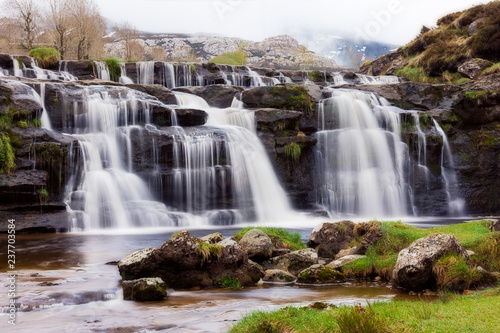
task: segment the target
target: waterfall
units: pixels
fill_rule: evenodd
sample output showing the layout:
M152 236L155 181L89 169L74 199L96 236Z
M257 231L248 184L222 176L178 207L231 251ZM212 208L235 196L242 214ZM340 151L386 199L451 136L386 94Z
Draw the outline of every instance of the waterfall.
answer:
M38 97L40 98L40 102L42 106L43 109L41 117L41 122L42 128L49 129L47 130L52 130L51 122L45 107L45 82L41 82L40 85L40 93Z
M164 62L166 63L163 63L163 69L162 76L160 79L160 84L168 88L176 88L175 71L173 64Z
M121 62L120 64L121 74L119 80L120 83L125 84L132 84L134 83L132 79L131 79L127 76L126 65L125 63Z
M110 74L107 66L105 62L101 61L94 61L94 63L97 73L97 78L103 80L107 81L111 81L110 76Z
M380 76L371 76L359 74L355 74L359 79L362 85L363 84L375 85L378 84L390 84L399 83L400 79L396 76L386 76L388 75Z
M399 132L400 124L398 112L382 99L378 99L375 95L352 91L334 91L332 97L321 102L319 110L319 132L315 134L318 141L317 156L319 169L318 190L318 203L334 214L339 215L343 214L363 216L368 218L406 215L406 198L407 190L405 185L403 165L407 156L406 147L401 141Z
M139 62L136 64L137 68L137 79L139 84L153 84L155 83L154 76L154 61L150 61L146 62Z
M459 191L458 186L459 185L456 177L455 168L453 157L447 136L436 120L433 118L433 123L443 140L443 145L441 157L441 165L442 175L445 183L445 187L448 199L448 215L455 216L464 216L465 212L465 201L458 196Z
M347 84L347 83L344 79L343 75L340 73L332 73L333 80L333 84L336 85L340 85Z

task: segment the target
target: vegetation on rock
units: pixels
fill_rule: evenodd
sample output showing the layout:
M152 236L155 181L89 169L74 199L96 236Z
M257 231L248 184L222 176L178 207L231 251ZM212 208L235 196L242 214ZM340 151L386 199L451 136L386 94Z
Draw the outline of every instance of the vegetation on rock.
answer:
M221 54L210 59L210 62L217 64L222 64L231 65L242 66L247 64L247 59L246 52L244 48L244 43L239 43L237 51L233 52L229 52Z
M121 75L121 70L120 63L121 59L116 57L111 57L104 60L108 69L110 75L110 79L113 81L118 82Z
M12 147L10 142L10 138L6 135L0 135L0 173L12 173L16 168L14 151Z
M278 228L262 227L248 227L243 229L237 233L233 236L236 241L240 241L243 236L250 230L254 229L258 229L262 231L271 238L274 247L279 248L287 248L293 251L307 248L301 240L300 234L296 233L291 233L283 229Z
M50 47L38 47L29 51L28 55L32 57L36 60L38 64L41 68L50 69L54 68L57 64L61 57L60 52L54 48Z
M220 287L233 289L242 287L241 284L237 278L229 277L225 277L213 283L215 284L215 285Z

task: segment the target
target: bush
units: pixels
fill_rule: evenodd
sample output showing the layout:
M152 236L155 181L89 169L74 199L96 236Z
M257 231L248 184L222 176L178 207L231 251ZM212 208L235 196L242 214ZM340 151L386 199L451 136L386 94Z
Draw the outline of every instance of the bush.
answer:
M59 51L54 48L50 47L39 47L29 51L28 55L36 59L39 67L46 69L55 69L58 62L61 58Z
M49 201L49 194L47 190L46 189L42 189L38 191L39 201L40 201L40 205L45 204Z
M111 57L104 60L108 69L110 75L110 79L113 81L118 82L121 75L121 70L120 63L121 59L116 57Z

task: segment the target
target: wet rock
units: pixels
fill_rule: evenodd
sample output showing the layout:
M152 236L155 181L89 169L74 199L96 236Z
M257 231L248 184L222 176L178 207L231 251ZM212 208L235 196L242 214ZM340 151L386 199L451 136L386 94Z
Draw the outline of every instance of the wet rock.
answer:
M140 274L141 265L143 261L151 255L155 248L148 248L139 250L125 257L118 262L118 267L120 274L124 280L131 280L137 278Z
M231 106L233 101L234 97L238 96L244 89L242 87L225 85L221 84L217 84L213 85L209 85L201 87L185 87L172 89L175 91L179 91L194 94L198 96L203 98L211 107L223 108L227 108Z
M208 119L208 115L205 111L196 109L184 108L176 108L175 111L177 118L179 126L195 126L204 125Z
M400 69L404 68L408 63L408 62L403 56L399 56L390 63L390 64L386 71L385 69L384 75L394 75L395 72Z
M262 231L258 229L251 229L243 236L239 242L239 244L243 250L247 252L249 258L253 260L262 261L267 259L271 257L273 245L271 239Z
M215 244L204 243L200 238L192 236L186 230L176 234L159 249L154 250L151 254L142 260L134 273L136 277L161 277L170 288L182 288L205 287L213 286L215 282L225 278L237 279L243 286L257 283L262 275L256 269L255 265L250 265L246 252L233 240L227 239Z
M286 271L276 269L272 269L270 270L266 270L263 279L264 282L286 282L290 283L296 281L297 278L293 275Z
M251 279L253 281L259 281L265 274L265 272L262 266L255 262L249 259L248 262L249 266L248 275Z
M346 281L346 278L344 274L331 268L316 264L304 270L299 273L297 281L302 283L317 284L321 284L342 283Z
M215 244L224 240L224 238L222 234L218 232L217 232L205 236L201 238L201 240L210 244Z
M42 205L38 204L30 205L0 205L0 216L4 216L6 218L15 220L16 230L16 234L49 233L57 233L68 232L70 228L71 214L66 211L66 207L64 203L51 203ZM8 233L8 227L7 222L3 224L0 224L0 233Z
M289 272L294 275L297 275L299 272L312 265L317 264L318 260L318 256L314 250L310 249L300 250L291 252L287 254L277 257L271 258L265 266L270 266L269 268L284 270Z
M365 258L367 256L363 255L357 255L353 254L355 255L350 255L344 256L326 265L326 267L334 269L338 269L361 258Z
M61 61L61 70L65 71L71 74L76 77L80 80L92 80L98 77L92 61L84 60L80 61L74 60L69 61Z
M130 84L126 86L129 88L134 89L152 96L156 97L158 100L167 105L173 105L178 104L175 95L168 89L164 86L157 84Z
M275 133L284 131L289 130L295 130L298 124L298 120L301 118L302 114L301 112L267 108L262 109L257 109L255 112L255 118L257 123L257 127L260 132L268 132Z
M0 79L0 115L7 115L15 121L26 121L30 119L34 119L39 116L40 116L43 109L40 100L34 95L35 91L29 86L21 82L12 80Z
M434 278L432 270L433 264L443 256L447 254L454 253L461 256L468 261L469 257L466 251L455 236L449 235L433 234L415 241L407 248L400 251L397 261L392 274L392 280L395 285L408 290L420 290L431 287L434 282Z
M312 232L309 241L307 245L317 251L318 256L326 258L334 258L335 256L340 250L345 249L354 238L354 234L353 232L355 225L352 221L342 221L335 223L323 223L317 226Z
M458 67L458 72L463 76L470 79L476 79L483 70L493 64L490 61L482 59L472 59L463 63L463 64Z
M124 281L122 282L123 294L124 300L130 300L143 302L144 301L157 301L165 299L167 295L166 286L165 282L160 278L140 278L142 279Z

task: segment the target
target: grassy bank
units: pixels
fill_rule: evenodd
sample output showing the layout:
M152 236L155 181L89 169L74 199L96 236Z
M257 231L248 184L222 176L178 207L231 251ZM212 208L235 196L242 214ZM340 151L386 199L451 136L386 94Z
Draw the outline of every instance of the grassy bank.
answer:
M254 312L232 328L230 332L266 332L270 333L279 332L368 332L372 333L383 332L497 332L500 325L500 287L491 289L466 296L448 295L438 298L434 302L412 301L399 301L383 303L376 303L368 307L344 307L322 310L317 310L309 308L297 308L289 307L273 312Z

